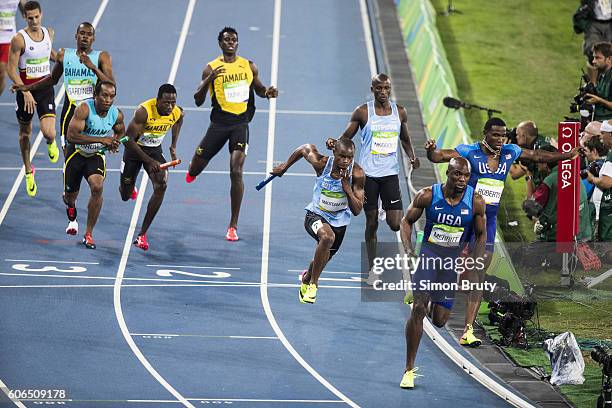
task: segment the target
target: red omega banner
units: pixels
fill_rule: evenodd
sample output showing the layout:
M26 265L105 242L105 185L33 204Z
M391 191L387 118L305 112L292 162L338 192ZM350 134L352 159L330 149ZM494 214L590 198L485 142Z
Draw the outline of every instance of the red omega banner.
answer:
M579 224L580 186L581 181L579 176L580 168L580 157L570 160L560 161L558 165L557 195L558 199L557 210L557 228L556 239L557 243L556 248L556 252L572 252L574 239L578 232ZM569 152L579 143L580 123L576 122L560 122L558 125L558 148L560 152Z

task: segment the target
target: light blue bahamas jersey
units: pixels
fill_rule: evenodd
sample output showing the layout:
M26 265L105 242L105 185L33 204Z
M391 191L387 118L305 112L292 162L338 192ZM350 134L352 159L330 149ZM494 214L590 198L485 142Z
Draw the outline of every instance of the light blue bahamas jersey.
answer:
M348 198L342 187L342 183L340 179L335 179L330 175L333 167L334 156L330 156L321 175L317 177L313 190L313 194L312 201L304 209L315 213L325 218L332 227L341 227L349 224L352 215L348 204ZM348 166L348 171L350 175L348 183L352 183L352 178L353 162Z
M491 172L488 165L488 155L482 151L480 141L472 144L464 144L458 145L455 149L460 155L468 160L471 166L471 174L468 184L474 188L476 193L480 194L483 198L486 204L486 212L487 216L497 214L499 204L510 168L513 162L519 158L522 153L521 148L515 144L504 144L501 150L498 167L495 172Z
M381 177L399 174L398 147L401 128L401 122L398 111L397 106L394 102L390 102L392 110L391 115L381 116L376 115L374 101L367 102L368 115L368 119L366 124L361 131L361 147L359 159L359 163L368 177Z
M93 98L82 102L88 104L89 110L89 114L86 120L85 128L82 133L87 136L104 138L102 137L112 136L114 126L118 117L119 111L117 107L112 106L104 117L99 116L95 108ZM76 144L77 150L83 154L90 155L97 153L97 152L104 147L102 143L92 143L88 144Z
M71 48L66 48L64 52L64 57L63 61L64 71L63 70L66 94L69 100L72 104L76 104L80 101L93 98L93 93L95 85L97 81L97 77L95 73L80 62L79 57L76 52L78 50ZM102 51L93 51L87 55L94 65L98 67L99 56Z

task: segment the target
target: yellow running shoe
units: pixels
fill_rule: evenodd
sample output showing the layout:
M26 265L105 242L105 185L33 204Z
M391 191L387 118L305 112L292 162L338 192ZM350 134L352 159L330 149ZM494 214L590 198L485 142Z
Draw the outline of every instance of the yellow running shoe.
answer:
M312 284L308 284L306 291L303 296L303 301L307 303L314 304L316 300L317 287L316 285L311 283Z
M32 168L32 172L28 173L25 174L26 184L27 194L32 197L36 196L37 190L37 186L34 177L34 172Z
M404 303L410 305L408 304L412 304L414 300L414 296L412 290L408 290L404 298Z
M466 346L473 347L477 347L482 344L482 341L476 337L475 336L474 334L472 325L467 325L467 329L462 336L459 341L461 345Z
M309 284L301 283L298 295L299 295L300 304L301 303L306 303L305 299L304 301L304 296L307 290Z
M402 379L400 383L400 387L405 389L409 389L414 388L414 378L421 375L415 374L418 369L418 367L416 367L411 370L407 370L404 374Z
M59 155L59 150L57 146L55 139L52 143L47 145L48 149L48 156L51 163L55 163L58 161Z

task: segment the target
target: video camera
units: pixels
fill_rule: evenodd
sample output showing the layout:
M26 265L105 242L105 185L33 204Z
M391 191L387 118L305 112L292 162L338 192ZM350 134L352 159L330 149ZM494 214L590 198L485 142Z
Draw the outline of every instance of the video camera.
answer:
M612 354L607 350L600 346L595 346L591 352L591 358L602 366L602 389L600 395L597 400L597 408L608 408L612 407L612 386L611 382L612 372Z
M493 291L483 293L484 300L488 302L489 312L488 316L489 320L492 325L497 325L501 335L500 344L504 346L514 345L526 348L528 345L525 330L525 321L530 320L536 312L537 307L537 303L533 297L533 287L528 287L525 295L520 295L510 290L508 282L502 279L492 276L488 276L487 281L493 281L497 283Z
M571 113L576 113L582 110L586 110L591 114L594 108L593 105L586 102L587 94L597 95L597 91L595 85L589 81L588 75L582 69L582 74L579 87L578 92L574 97L574 102L571 103L569 109Z

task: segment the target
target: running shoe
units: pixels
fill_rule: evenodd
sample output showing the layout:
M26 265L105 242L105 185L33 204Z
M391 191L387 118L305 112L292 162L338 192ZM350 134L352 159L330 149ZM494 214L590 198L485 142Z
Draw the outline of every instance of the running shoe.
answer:
M47 144L48 152L48 156L51 163L55 163L58 161L59 155L59 150L55 140L50 144Z
M302 300L306 303L314 304L316 301L317 286L316 285L311 283L312 284L308 284L305 292L303 296L302 295Z
M77 211L75 207L67 207L66 210L67 216L69 221L73 221L76 220L77 216Z
M138 235L137 239L133 242L134 245L146 251L148 250L149 246L147 239L146 234L141 234L143 235Z
M467 330L465 331L463 335L460 339L459 343L464 346L475 347L477 347L482 344L482 341L476 337L475 337L473 329L473 326L468 324L467 326Z
M371 286L375 285L373 284L382 277L382 273L380 274L375 273L371 268L368 274L368 277L366 281L367 285Z
M78 222L75 220L71 221L69 221L69 223L66 229L66 233L69 235L76 235L78 232Z
M82 241L85 246L89 249L96 249L96 245L95 244L91 234L90 233L86 233Z
M225 238L228 241L238 241L239 239L238 235L237 234L237 229L233 227L229 227L227 230L227 232Z
M414 388L414 380L416 376L421 376L415 373L418 369L418 367L416 367L411 370L407 370L404 374L402 379L400 383L400 387L405 389L409 389Z
M132 201L133 200L136 200L138 195L138 190L136 186L134 186L131 196Z
M412 290L408 290L404 298L404 303L407 304L412 304L414 301L414 296Z
M305 270L300 274L299 278L301 285L300 284L299 294L298 292L300 303L306 303L304 300L304 296L307 290L308 284L304 283L303 281L303 277L307 272L307 270Z
M37 190L37 186L34 178L35 172L33 165L31 168L31 172L25 174L26 184L27 194L32 197L36 196Z
M186 180L187 183L191 183L195 180L197 176L191 176L187 170L185 181Z

